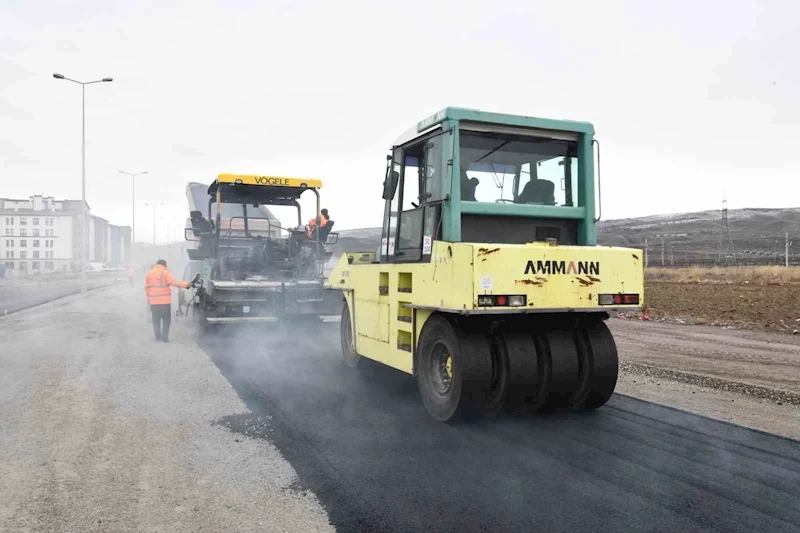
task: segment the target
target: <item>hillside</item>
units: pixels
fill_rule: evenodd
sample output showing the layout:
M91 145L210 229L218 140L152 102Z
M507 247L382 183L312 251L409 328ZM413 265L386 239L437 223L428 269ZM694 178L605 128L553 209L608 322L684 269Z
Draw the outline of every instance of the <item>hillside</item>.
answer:
M737 263L758 264L783 263L785 255L785 234L789 233L789 256L792 264L800 264L800 208L776 209L749 208L729 211L728 216L729 238L719 210L601 221L598 225L598 242L603 245L632 247L644 249L646 241L651 265L661 265L663 239L664 265L709 264L732 264L730 249L732 244ZM378 248L380 240L380 227L340 231L339 243L332 250L337 255L345 251L371 251Z

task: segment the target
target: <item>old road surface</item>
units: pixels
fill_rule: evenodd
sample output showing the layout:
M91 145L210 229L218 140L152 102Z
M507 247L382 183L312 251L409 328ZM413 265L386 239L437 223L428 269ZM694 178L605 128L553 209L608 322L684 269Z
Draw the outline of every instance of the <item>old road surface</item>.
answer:
M186 320L175 321L170 344L154 343L142 312L140 290L121 287L74 296L0 320L0 531L428 531L443 532L666 531L800 531L800 443L620 395L599 411L536 417L497 417L468 424L444 425L429 418L420 402L413 378L371 363L352 370L341 364L337 331L267 332L263 329L229 330L199 340Z
M12 313L77 293L81 291L81 281L77 278L69 279L37 281L26 281L12 285L0 285L0 315ZM87 289L91 290L115 284L114 276L91 276L87 281ZM137 286L142 285L138 281Z

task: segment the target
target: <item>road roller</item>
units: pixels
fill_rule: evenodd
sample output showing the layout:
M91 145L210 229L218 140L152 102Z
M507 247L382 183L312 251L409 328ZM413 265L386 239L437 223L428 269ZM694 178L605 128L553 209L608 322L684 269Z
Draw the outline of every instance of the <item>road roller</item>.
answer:
M598 246L596 225L600 217L600 151L592 123L506 114L448 107L417 123L396 141L387 156L382 191L384 211L378 248L341 254L325 288L342 292L341 348L345 364L355 368L364 357L415 376L424 407L434 419L446 422L505 412L539 413L570 409L594 409L603 406L614 393L618 374L618 350L606 322L610 316L639 310L644 306L643 252L639 249ZM359 198L366 202L372 187L367 186Z

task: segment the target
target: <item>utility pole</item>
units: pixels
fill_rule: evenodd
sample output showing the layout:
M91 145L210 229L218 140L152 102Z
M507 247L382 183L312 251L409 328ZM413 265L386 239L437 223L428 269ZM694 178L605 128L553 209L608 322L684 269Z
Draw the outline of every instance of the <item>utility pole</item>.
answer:
M124 171L120 170L119 173L126 175L131 177L132 191L132 236L131 240L132 246L135 242L135 177L149 173L146 171L135 173L131 173Z
M649 261L648 244L648 240L646 237L645 242L645 248L644 252L645 258L645 267L649 267Z
M81 282L81 292L86 292L87 288L86 263L88 258L87 249L89 242L89 225L90 221L88 205L86 201L86 190L85 157L86 149L85 126L85 86L96 83L111 82L114 80L110 77L88 82L83 82L65 77L63 74L55 73L52 75L56 79L68 81L81 85L82 89L82 131L81 154L82 165L81 170L82 201L81 212L81 221L79 225L79 244L80 264L81 272L80 276Z
M788 269L789 265L789 243L788 232L786 232L785 237L785 265Z
M662 268L665 264L664 247L664 239L662 236L661 241L661 264Z
M736 258L729 226L728 220L728 216L727 199L724 195L723 202L722 216L729 245L729 249L734 267L736 264Z

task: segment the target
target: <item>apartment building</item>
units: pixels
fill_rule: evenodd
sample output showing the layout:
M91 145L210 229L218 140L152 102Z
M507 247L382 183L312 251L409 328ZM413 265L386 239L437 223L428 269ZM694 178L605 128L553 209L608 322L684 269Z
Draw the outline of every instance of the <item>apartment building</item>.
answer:
M15 275L79 270L80 254L80 224L84 203L80 201L60 200L41 195L35 195L25 200L0 198L0 261L5 262L7 274ZM89 237L86 243L89 261L103 262L113 266L129 261L131 232L129 227L114 226L104 219L90 214Z

